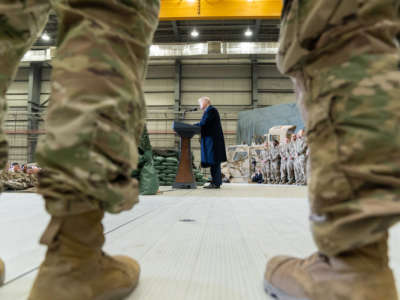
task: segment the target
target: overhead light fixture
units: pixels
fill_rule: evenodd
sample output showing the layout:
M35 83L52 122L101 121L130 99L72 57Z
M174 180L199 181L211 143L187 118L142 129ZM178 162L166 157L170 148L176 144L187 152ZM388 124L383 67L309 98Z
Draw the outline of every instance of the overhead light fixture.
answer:
M196 1L196 0L186 0L191 3L197 2Z
M246 37L250 37L254 34L253 33L250 29L247 29L244 34L245 34Z
M46 41L50 41L51 38L47 33L43 33L41 37L42 40Z
M191 33L191 36L195 38L199 36L199 32L195 29L193 29Z

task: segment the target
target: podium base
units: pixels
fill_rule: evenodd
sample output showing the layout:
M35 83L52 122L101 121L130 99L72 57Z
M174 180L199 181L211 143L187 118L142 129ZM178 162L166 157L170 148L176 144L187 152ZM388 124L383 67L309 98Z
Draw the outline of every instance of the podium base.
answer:
M197 184L192 182L187 183L175 182L172 187L178 189L195 189L197 188Z

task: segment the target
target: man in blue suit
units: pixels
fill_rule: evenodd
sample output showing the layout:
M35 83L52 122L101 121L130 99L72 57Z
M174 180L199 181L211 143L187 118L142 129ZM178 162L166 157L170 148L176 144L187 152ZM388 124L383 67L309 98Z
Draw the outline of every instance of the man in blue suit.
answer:
M201 97L199 100L200 109L204 111L201 121L194 125L201 126L201 163L202 167L210 167L212 179L211 184L204 187L210 189L219 189L222 183L221 166L220 167L221 162L227 161L223 132L219 114L217 109L211 105L210 97Z

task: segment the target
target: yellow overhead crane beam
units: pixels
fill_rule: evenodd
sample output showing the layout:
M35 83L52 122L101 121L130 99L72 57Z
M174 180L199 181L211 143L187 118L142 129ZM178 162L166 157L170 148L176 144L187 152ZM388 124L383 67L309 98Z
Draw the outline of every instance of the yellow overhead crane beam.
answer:
M282 0L161 0L160 20L164 21L173 20L189 20L226 19L249 19L266 18L273 19L280 18L282 7Z

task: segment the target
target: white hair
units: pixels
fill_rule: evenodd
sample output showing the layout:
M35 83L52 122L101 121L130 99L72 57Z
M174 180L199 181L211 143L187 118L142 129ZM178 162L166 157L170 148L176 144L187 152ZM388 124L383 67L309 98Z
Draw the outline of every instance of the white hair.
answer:
M204 101L208 103L209 104L211 104L211 102L210 98L206 96L203 96L199 98L198 101L199 103Z

